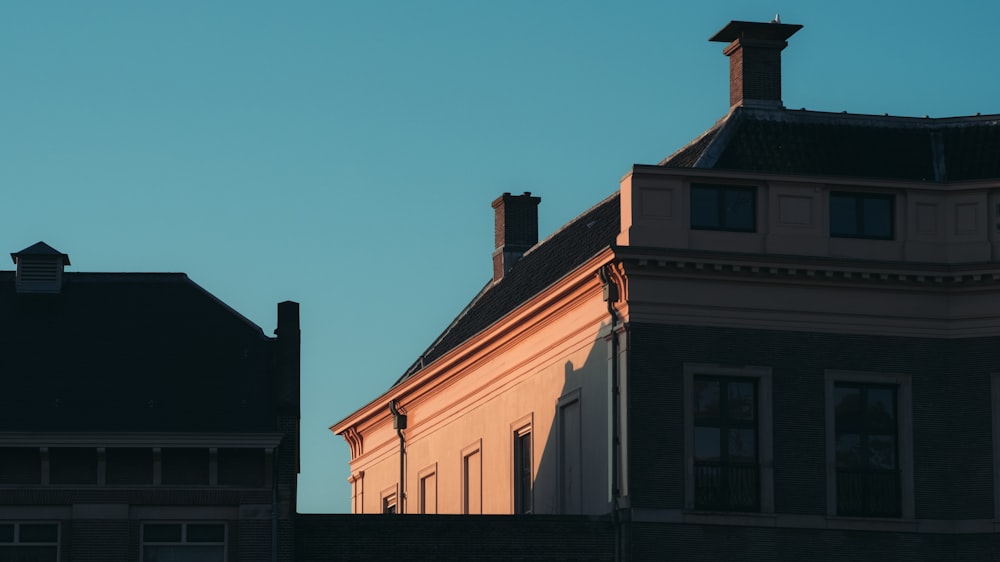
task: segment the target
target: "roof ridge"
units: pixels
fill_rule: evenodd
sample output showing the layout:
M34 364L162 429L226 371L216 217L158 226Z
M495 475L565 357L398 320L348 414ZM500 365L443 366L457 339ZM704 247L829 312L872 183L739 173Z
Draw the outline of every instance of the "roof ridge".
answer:
M743 112L749 118L760 120L802 122L822 122L844 124L895 126L905 126L909 128L930 129L944 127L955 127L979 124L994 124L1000 122L1000 114L978 114L969 116L932 117L900 116L885 114L881 115L843 112L831 112L802 109L772 109L743 107Z

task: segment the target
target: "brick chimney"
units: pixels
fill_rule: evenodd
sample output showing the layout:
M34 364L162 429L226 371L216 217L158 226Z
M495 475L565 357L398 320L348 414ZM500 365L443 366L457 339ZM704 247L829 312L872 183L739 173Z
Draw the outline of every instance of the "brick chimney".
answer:
M11 253L12 259L16 265L16 293L57 293L61 291L63 272L65 266L71 264L67 254L62 253L41 241L16 253Z
M495 242L496 248L493 254L493 282L499 281L527 251L538 242L538 206L541 198L531 196L530 192L526 192L522 195L515 196L506 192L492 203L495 213Z
M781 52L787 45L787 39L804 26L796 24L781 24L776 16L775 21L767 23L732 21L709 40L730 43L722 52L730 58L730 105L783 108L781 96Z

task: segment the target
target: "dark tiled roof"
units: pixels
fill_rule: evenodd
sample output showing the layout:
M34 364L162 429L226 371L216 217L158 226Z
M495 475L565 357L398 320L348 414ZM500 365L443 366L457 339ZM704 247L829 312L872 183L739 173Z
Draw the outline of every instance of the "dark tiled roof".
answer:
M575 219L527 252L497 284L489 283L400 379L403 380L494 323L613 243L620 229L619 197L617 192Z
M273 431L275 411L270 372L274 342L257 327L181 274L143 274L65 273L61 294L31 295L15 294L14 272L0 272L0 369L4 390L0 395L0 431Z
M1000 116L985 116L939 119L837 114L792 110L738 108L710 131L708 142L694 144L663 161L662 165L673 167L699 167L730 170L926 181L989 179L1000 177Z

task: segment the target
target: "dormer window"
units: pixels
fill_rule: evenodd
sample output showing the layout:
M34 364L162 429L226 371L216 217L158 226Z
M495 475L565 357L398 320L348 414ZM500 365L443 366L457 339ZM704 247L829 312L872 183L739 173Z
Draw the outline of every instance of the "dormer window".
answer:
M715 230L745 232L754 232L756 228L756 188L751 186L738 186L695 183L690 187L691 228L695 230Z

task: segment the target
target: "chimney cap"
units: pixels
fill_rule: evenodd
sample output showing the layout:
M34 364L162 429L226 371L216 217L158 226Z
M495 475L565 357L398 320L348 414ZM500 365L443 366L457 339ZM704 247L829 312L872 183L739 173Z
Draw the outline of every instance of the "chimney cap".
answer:
M62 257L64 265L71 265L67 254L60 252L42 241L36 243L18 252L11 253L12 260L16 264L21 256L58 256Z
M784 41L804 26L800 24L788 24L773 22L765 23L741 21L730 21L726 26L708 40L715 42L730 42L741 39L750 39L780 41Z

